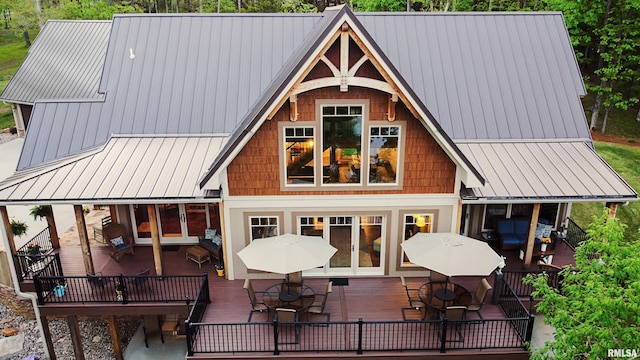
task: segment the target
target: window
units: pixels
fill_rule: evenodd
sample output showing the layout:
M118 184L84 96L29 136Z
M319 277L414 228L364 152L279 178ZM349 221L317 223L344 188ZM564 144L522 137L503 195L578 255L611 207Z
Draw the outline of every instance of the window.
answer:
M485 219L483 223L483 230L491 230L495 228L496 221L509 218L531 219L533 211L533 204L487 204L485 207ZM558 214L559 204L557 203L540 204L539 222L555 226Z
M263 238L275 236L279 235L278 218L274 216L272 217L249 217L250 225L250 232L252 241L259 238Z
M434 218L433 214L406 214L404 217L404 223L403 242L409 239L414 235L419 232L431 233L433 230L433 222ZM409 260L402 249L402 266L413 265Z
M285 141L285 155L286 169L285 167L286 184L305 185L315 185L314 158L314 127L284 127Z
M487 204L485 208L485 219L483 227L485 229L494 229L495 225L498 220L506 219L507 215L508 205L506 204Z
M372 126L370 129L369 160L369 183L372 184L378 183L393 184L397 183L396 172L399 155L398 147L399 143L400 129L398 126Z
M323 184L336 184L361 183L361 164L363 113L363 106L341 105L325 106L322 109L322 150Z

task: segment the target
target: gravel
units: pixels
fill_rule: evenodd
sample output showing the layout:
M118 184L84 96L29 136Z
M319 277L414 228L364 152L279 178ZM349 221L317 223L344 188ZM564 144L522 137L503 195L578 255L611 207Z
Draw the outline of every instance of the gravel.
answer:
M15 327L25 336L23 350L8 356L0 358L0 360L29 359L47 359L44 342L40 335L37 320L28 320L14 313L0 303L0 328ZM85 359L90 360L115 360L107 319L81 318L78 322L82 336ZM68 325L66 319L49 320L49 326L56 355L58 359L71 359L75 358ZM133 317L117 318L118 329L123 352L141 323L141 319ZM38 357L29 357L36 354Z

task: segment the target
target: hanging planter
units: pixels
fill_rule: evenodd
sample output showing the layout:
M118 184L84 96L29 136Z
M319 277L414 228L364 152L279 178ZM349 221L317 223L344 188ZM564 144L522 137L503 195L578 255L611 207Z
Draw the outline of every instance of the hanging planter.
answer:
M11 220L10 225L13 236L19 236L25 235L28 229L28 225L26 225L26 223L19 221Z

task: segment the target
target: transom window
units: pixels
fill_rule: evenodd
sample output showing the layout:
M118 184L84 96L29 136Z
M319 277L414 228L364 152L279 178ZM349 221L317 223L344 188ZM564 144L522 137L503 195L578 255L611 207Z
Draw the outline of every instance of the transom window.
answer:
M338 184L361 183L361 167L363 112L363 107L359 105L324 105L322 109L322 150L323 184Z
M274 216L264 216L266 217L251 216L249 218L251 239L252 241L259 238L263 238L275 236L279 235L278 217Z
M433 224L434 218L433 214L425 213L423 214L406 214L404 217L404 223L403 242L409 239L414 235L420 232L431 233L433 228ZM409 260L407 256L404 254L404 250L402 250L402 266L415 266Z

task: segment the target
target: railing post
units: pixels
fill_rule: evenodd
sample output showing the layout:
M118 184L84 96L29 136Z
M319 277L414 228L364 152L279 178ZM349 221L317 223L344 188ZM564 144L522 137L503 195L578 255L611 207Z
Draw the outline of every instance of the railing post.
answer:
M441 343L440 353L445 353L446 351L446 337L448 324L448 320L445 316L442 320L442 324Z
M34 286L36 291L37 297L37 301L40 306L44 305L44 301L43 290L42 285L40 281L40 276L36 274L33 278Z
M501 272L500 274L496 273L495 272L494 282L494 286L492 296L492 303L495 305L499 303L500 297L503 292L504 282L504 276Z
M187 345L187 352L189 356L193 356L194 352L192 346L192 333L189 320L185 320L185 329Z
M532 338L532 334L534 326L535 318L535 316L531 315L529 315L529 319L525 338L525 342L530 342Z
M363 353L362 347L363 327L363 319L361 318L359 318L358 323L358 343L357 354L360 355Z
M211 303L208 278L208 274L206 272L204 275L204 292L206 297L205 301L206 299L207 304L209 304Z
M62 266L60 258L58 253L55 253L54 256L56 264L56 275L59 276L63 277L64 275Z
M274 319L273 322L274 340L274 355L279 355L278 340L278 323L277 319Z

